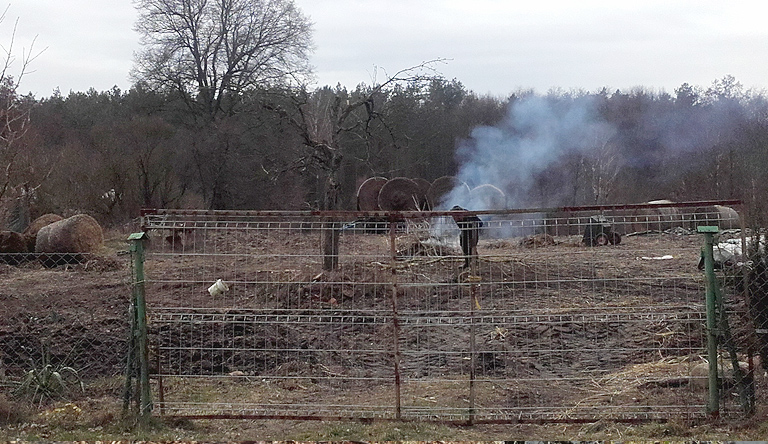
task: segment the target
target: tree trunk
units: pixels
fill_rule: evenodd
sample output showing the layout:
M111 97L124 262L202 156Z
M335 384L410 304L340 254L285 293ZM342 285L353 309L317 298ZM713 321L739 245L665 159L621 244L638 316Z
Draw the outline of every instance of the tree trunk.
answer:
M218 145L216 150L210 154L209 163L207 166L209 178L211 182L211 200L209 203L209 209L214 210L218 210L229 209L231 201L230 176L231 172L229 171L231 163L232 150L229 142L224 135L219 135L220 140L216 142Z
M338 268L339 264L339 239L340 235L337 218L332 216L327 218L323 225L323 270L334 270ZM337 211L339 208L339 182L338 177L341 164L341 155L336 151L332 155L328 171L328 177L326 182L324 210L329 211Z
M336 221L334 217L328 217L323 225L323 270L334 270L338 268L339 262L339 232ZM326 184L325 201L325 211L334 211L338 209L339 186L336 171L331 171Z

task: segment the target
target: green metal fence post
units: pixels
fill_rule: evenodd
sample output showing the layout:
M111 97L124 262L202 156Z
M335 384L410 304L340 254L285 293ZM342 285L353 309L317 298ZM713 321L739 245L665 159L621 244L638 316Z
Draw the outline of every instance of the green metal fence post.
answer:
M475 266L473 262L471 268L472 272L468 279L470 282L470 333L469 343L470 360L469 383L469 395L468 426L474 425L475 419L476 377L477 351L476 348L476 305L479 310L479 304L477 298L477 285L475 284L477 276L474 274L475 270Z
M702 248L702 252L704 259L706 282L706 307L707 329L707 351L709 363L709 377L708 381L709 395L707 411L711 416L719 416L718 361L718 356L717 305L717 283L714 271L714 260L713 255L714 235L718 233L718 226L698 226L697 231L704 234L705 238L705 242Z
M148 334L146 310L144 264L144 244L147 237L146 232L132 233L128 239L131 243L131 253L133 257L134 271L133 293L136 321L136 344L139 361L139 378L140 394L139 415L144 420L148 419L151 414L152 408L151 392L149 381L148 340Z
M123 397L124 397L123 410L126 414L130 406L131 396L133 388L133 381L135 369L134 365L135 361L136 333L135 297L132 297L129 306L128 314L130 319L130 331L128 341L128 345L125 374L126 378Z

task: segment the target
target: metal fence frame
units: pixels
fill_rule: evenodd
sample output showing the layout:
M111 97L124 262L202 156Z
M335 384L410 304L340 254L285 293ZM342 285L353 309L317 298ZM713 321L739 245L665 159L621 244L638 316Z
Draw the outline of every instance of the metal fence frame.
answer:
M592 268L571 274L565 265L535 258L545 248L529 250L535 266L486 248L483 265L463 271L451 264L438 271L428 260L409 266L406 255L426 253L397 250L402 238L419 229L407 224L433 226L436 219L450 217L452 212L306 212L151 210L143 214L143 225L154 243L147 257L178 264L178 269L158 277L147 271L149 329L157 410L164 415L193 418L421 420L467 424L490 423L685 420L742 413L737 403L723 395L715 412L707 401L707 390L696 385L709 376L694 374L692 357L706 352L705 276L623 276ZM746 231L708 209L715 205L740 206L736 200L680 203L621 205L469 212L499 222L506 232L512 227L516 241L550 233L575 241L592 222L595 214L606 216L622 234L637 233L638 225L659 236L684 226L717 225ZM341 266L356 271L375 263L376 272L355 283L343 272L323 282L321 237L298 253L258 252L246 244L255 242L243 233L320 233L328 229L386 240L380 251L364 251L355 257L341 255ZM676 368L675 378L655 374L650 362L612 363L605 369L565 372L566 376L541 376L557 366L545 363L594 365L604 348L569 349L563 337L611 344L615 329L645 327L649 325L687 330L651 333L659 336L659 347L626 347L626 354L661 355L660 367ZM587 291L604 297L612 292L627 293L643 288L682 297L679 305L644 307L606 305L548 308L509 308L496 303L496 296L508 297L528 288L560 299L569 291ZM610 402L611 385L617 374L643 381L651 392L685 386L662 404ZM240 302L231 302L225 295L213 302L199 295L231 264L241 264L256 276L236 282ZM540 389L561 384L589 393L589 384L607 391L575 402L552 398L549 405L528 401ZM341 348L340 342L313 351L310 337L326 328L326 335L360 335L371 341L370 348ZM311 261L319 275L298 282L278 277L281 265L302 259ZM256 389L287 391L288 400L234 399L244 395L237 383ZM388 361L388 370L378 373L362 367L333 369L329 363L355 360L377 366ZM245 372L225 366L224 361L245 360L244 356L268 371ZM196 392L196 383L221 385L224 399L210 399ZM419 300L403 303L406 292L428 296L436 287L444 301ZM344 400L344 392L360 397L359 384L379 389L370 396L382 399ZM303 390L334 397L333 403L290 395ZM573 247L573 253L583 259L607 250ZM431 251L443 260L461 259L461 252ZM423 398L423 386L441 393L438 400ZM159 301L153 297L162 290L173 295L173 301ZM554 338L548 349L535 347L547 334ZM373 306L357 299L358 292L371 296ZM200 365L192 370L176 363L193 361ZM678 335L689 335L688 342L673 343ZM640 265L652 261L658 257L637 258ZM466 341L460 344L446 344L447 338ZM727 297L744 297L734 288ZM279 353L297 358L273 358ZM576 357L590 356L586 364ZM299 329L282 331L285 325Z

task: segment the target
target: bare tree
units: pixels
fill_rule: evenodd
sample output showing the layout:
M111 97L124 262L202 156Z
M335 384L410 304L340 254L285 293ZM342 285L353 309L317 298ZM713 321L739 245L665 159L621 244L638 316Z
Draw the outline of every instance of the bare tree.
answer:
M135 29L142 35L143 51L137 55L133 76L154 87L179 94L194 111L213 119L221 113L230 113L241 93L254 88L303 81L311 72L308 62L309 53L312 49L312 24L290 0L136 0L136 7L140 13Z
M139 18L135 27L142 36L143 51L137 55L133 75L137 81L183 100L189 112L186 116L194 141L190 147L192 163L200 180L200 191L212 209L227 208L231 203L231 172L242 143L231 130L233 125L228 121L246 108L248 93L264 88L304 83L312 73L307 59L312 48L312 25L291 0L136 0Z
M314 166L323 171L325 178L324 196L322 209L328 211L338 210L340 198L340 180L339 176L345 152L342 142L342 137L349 136L373 143L372 124L377 121L387 128L386 116L381 112L384 105L381 101L389 90L403 84L428 83L440 77L434 72L434 64L441 60L433 60L399 71L353 97L343 98L339 95L322 90L311 93L304 89L295 94L294 109L290 110L274 106L267 106L288 120L299 132L305 149L295 162L295 166L301 167ZM338 267L338 231L327 225L323 245L324 269L332 270Z
M18 213L13 228L22 228L29 220L29 200L47 174L38 177L31 171L32 167L31 163L26 161L24 138L29 128L30 114L33 101L32 97L20 97L17 91L20 82L29 69L30 65L41 52L34 52L34 39L29 49L22 49L21 53L20 66L16 66L16 54L15 41L18 18L14 24L9 45L2 47L0 66L0 202L10 195L18 200L14 210ZM0 16L0 24L5 21L8 8ZM12 70L16 70L16 76L12 76Z
M20 172L18 168L22 154L22 139L28 130L30 117L30 109L16 93L16 85L11 77L0 77L0 157L3 167L0 178L0 200L4 197L7 192L15 186L20 179Z
M172 126L158 117L140 116L119 124L110 130L116 135L115 140L107 140L112 150L118 147L123 153L129 153L125 157L131 159L133 173L135 177L135 186L130 191L136 194L141 205L146 208L165 208L176 203L182 199L186 191L185 184L179 182L174 166L179 162L170 146L174 136L174 130Z
M616 180L619 174L621 166L618 147L610 139L597 146L596 146L589 157L582 157L582 164L584 171L584 177L589 180L592 193L592 204L604 204L608 202Z

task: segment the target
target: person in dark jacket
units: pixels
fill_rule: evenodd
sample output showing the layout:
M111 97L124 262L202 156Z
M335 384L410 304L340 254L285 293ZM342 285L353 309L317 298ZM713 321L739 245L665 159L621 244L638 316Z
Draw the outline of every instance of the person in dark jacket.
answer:
M462 214L452 215L460 230L460 243L465 261L463 268L470 268L471 261L478 257L477 246L479 239L480 228L482 228L483 224L482 220L475 215ZM468 211L457 205L452 208L451 211Z

